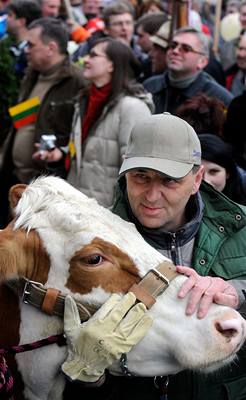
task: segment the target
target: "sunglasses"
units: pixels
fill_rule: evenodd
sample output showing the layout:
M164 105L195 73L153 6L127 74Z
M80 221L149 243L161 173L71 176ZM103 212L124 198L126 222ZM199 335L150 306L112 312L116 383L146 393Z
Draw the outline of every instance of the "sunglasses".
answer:
M188 44L182 43L175 42L177 41L173 41L169 43L168 48L169 49L173 50L177 48L178 46L178 48L182 54L185 54L191 52L196 54L205 55L203 52L196 51L196 50L192 48L193 47Z

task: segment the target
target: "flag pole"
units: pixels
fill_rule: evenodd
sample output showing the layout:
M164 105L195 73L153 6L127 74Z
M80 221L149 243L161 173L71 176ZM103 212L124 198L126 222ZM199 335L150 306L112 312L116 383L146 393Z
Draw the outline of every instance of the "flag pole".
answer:
M178 5L177 22L177 28L181 28L189 25L189 0L179 0L177 1Z
M75 20L74 16L70 2L70 0L63 0L66 12L68 19L71 19L73 21Z
M218 56L218 54L219 41L220 29L221 18L222 4L222 0L217 0L216 3L215 23L214 35L213 42L213 51L215 56Z

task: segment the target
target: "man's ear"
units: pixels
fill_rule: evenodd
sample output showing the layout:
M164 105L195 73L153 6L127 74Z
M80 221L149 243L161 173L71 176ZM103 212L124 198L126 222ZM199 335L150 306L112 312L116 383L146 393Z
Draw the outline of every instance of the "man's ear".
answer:
M51 55L55 54L53 53L57 53L59 52L58 45L55 41L50 41L48 45L49 47L50 56Z
M26 184L16 184L10 188L9 194L9 198L10 206L12 210L16 207L23 193L27 186Z
M199 169L195 174L193 187L192 194L193 194L197 193L199 189L203 178L204 172L204 167L202 164L199 168Z
M199 70L203 70L205 68L209 61L208 57L204 56L201 56L198 60L197 65L197 69Z

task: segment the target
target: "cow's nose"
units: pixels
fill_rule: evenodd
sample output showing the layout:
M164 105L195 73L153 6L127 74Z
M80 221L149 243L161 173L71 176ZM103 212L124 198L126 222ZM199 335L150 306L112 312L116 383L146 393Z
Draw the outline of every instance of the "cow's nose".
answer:
M222 336L224 344L224 345L229 346L230 350L234 353L236 353L240 348L242 346L246 339L246 322L243 318L239 317L238 318L234 318L226 319L219 321L215 322L215 327L221 338Z
M215 323L215 327L218 332L225 337L229 341L233 338L239 335L241 336L242 334L242 327L241 320L234 318L232 319L218 321Z

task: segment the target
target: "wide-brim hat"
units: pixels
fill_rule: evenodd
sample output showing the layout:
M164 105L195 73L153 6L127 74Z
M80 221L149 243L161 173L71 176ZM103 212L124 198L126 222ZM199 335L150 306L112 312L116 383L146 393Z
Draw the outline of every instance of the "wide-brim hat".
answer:
M166 22L162 24L158 31L153 35L150 37L150 41L155 44L165 49L168 47L170 32L170 28L171 24L170 21L166 21Z

